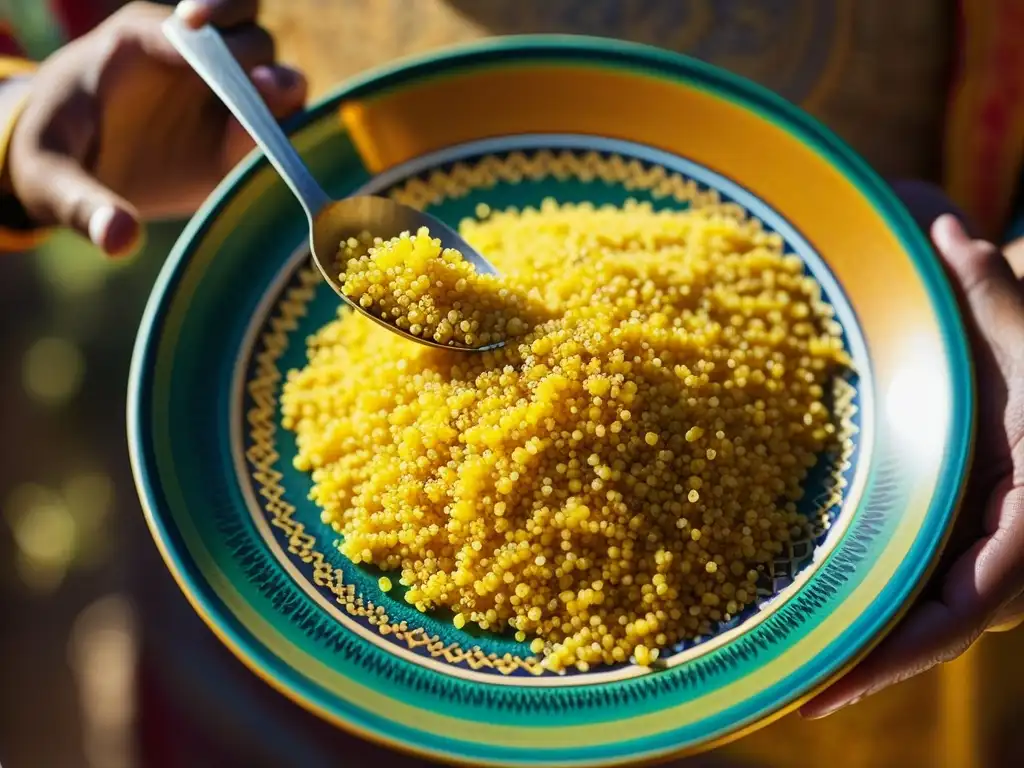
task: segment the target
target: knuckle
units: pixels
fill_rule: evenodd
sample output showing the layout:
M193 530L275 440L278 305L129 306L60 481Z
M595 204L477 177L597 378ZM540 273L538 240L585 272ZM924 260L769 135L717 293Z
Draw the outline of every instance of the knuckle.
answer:
M115 10L101 26L113 36L119 38L134 38L148 25L157 24L165 19L168 14L168 8L143 0L132 0Z
M57 200L54 209L55 216L63 224L75 227L83 227L87 225L88 219L88 201L85 195L78 193L73 193Z
M151 3L145 2L141 0L131 0L131 2L126 3L109 16L107 23L114 26L123 25L148 12Z
M96 60L101 69L117 61L121 57L137 49L138 45L136 34L140 9L132 6L145 5L134 2L121 8L109 17L105 23L95 30L98 36Z
M992 243L985 240L973 240L967 248L967 252L970 258L980 263L987 263L997 258L1002 259L1002 252Z

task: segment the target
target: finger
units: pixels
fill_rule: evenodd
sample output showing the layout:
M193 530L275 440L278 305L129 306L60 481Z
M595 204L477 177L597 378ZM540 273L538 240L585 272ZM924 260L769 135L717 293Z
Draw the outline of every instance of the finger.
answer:
M162 23L171 13L164 7L148 4L128 5L111 19L110 28L117 36L117 44L124 46L137 45L153 58L170 65L181 65L185 62L163 32ZM260 64L270 63L274 60L275 50L273 38L253 21L255 14L248 16L240 13L236 17L224 16L224 18L238 18L234 23L221 25L225 41L243 67L248 70ZM236 2L225 3L221 1L221 5L236 6Z
M262 65L253 69L250 74L254 84L276 118L282 119L292 115L304 105L307 94L307 81L301 72L284 65L276 65L270 66Z
M168 9L152 3L130 3L112 15L102 28L113 36L113 52L120 48L129 50L133 47L139 48L151 57L166 64L175 65L184 64L183 59L162 31L161 24L171 14Z
M285 119L301 109L305 103L307 92L307 83L305 77L298 71L282 65L257 67L250 73L254 84L266 102L271 112L279 119ZM226 171L235 166L253 147L253 142L250 136L233 118L228 125L224 153L224 170Z
M1024 488L1014 488L1007 480L995 489L988 507L984 513L986 537L982 539L954 564L944 583L942 599L963 621L983 629L989 625L996 614L1024 590Z
M138 215L133 206L101 184L72 159L62 155L51 155L38 157L33 167L48 180L47 184L36 188L28 200L23 201L29 214L43 225L56 224L71 228L89 239L111 257L119 257L129 254L137 243L141 232Z
M823 717L892 685L921 673L938 664L955 659L976 641L1004 607L1020 593L1024 580L1024 488L995 493L992 504L1002 511L998 527L992 535L980 541L955 563L945 582L941 600L927 601L912 609L896 630L853 671L806 705L801 711L808 718Z
M251 24L228 31L223 34L224 40L236 59L245 71L250 71L258 66L273 64L276 55L274 39L264 28Z
M800 713L805 718L816 719L830 715L841 709L856 703L887 686L900 682L923 672L938 663L954 658L965 650L974 639L968 635L961 635L955 619L948 608L938 601L928 601L913 608L896 631L852 671L801 708Z
M130 15L120 22L118 44L124 46L136 45L152 58L172 66L185 66L184 60L163 33L159 23L153 23L154 17L158 22L168 15L158 7L153 11ZM244 70L249 71L258 66L273 64L276 54L275 39L264 29L254 24L247 24L223 31L223 40Z
M218 27L227 28L244 24L253 23L257 18L259 7L259 0L184 0L176 6L175 13L191 27L196 29L206 24L211 24Z
M936 247L960 286L977 329L983 340L991 349L997 364L1004 374L1013 374L1020 364L1021 353L1024 348L1024 298L1019 289L1016 278L1003 254L993 245L984 241L970 239L955 216L943 215L932 226L932 237Z

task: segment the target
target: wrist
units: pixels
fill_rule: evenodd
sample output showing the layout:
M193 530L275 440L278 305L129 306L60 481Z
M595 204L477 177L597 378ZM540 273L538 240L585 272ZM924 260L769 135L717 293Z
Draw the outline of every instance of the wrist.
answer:
M11 141L16 125L31 92L31 76L20 74L0 80L0 196L17 198L10 174L9 154Z

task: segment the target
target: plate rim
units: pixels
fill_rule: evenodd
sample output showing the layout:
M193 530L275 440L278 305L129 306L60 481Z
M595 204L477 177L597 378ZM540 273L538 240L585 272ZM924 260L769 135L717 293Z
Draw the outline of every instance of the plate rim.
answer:
M693 88L737 99L742 106L777 124L814 148L864 195L888 228L898 233L935 310L950 374L952 414L938 480L929 507L929 514L938 507L948 508L939 535L931 538L933 556L917 565L899 592L902 598L878 632L831 675L809 691L769 715L693 747L645 756L640 762L705 751L745 735L793 711L855 666L907 612L931 575L955 522L967 479L962 471L972 460L975 439L977 398L974 367L965 327L951 285L926 238L892 189L840 138L812 116L761 85L688 56L645 45L605 38L568 35L521 35L475 41L423 55L405 57L343 82L285 125L289 135L320 120L345 99L384 92L402 81L416 81L442 73L457 72L461 63L496 64L510 52L519 66L531 60L570 62L574 54L586 56L585 64L659 74ZM364 738L413 755L428 755L450 763L481 764L449 753L441 753L359 728L314 704L271 672L276 660L267 652L251 654L243 649L252 643L241 637L230 616L211 604L209 595L202 594L208 585L183 560L183 553L174 549L166 516L155 512L160 500L143 451L147 429L141 410L164 315L196 241L208 229L238 187L268 163L256 149L227 175L187 224L158 275L139 326L128 379L127 434L131 468L148 527L169 570L198 615L244 664L270 685L306 709Z

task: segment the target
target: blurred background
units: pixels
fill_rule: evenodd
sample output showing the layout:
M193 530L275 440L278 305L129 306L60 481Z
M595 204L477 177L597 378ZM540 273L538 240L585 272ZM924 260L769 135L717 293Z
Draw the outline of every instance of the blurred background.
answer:
M126 263L107 263L87 242L58 233L35 252L0 256L0 612L0 763L6 768L173 768L414 764L345 738L280 698L230 656L192 613L163 567L145 528L128 467L124 422L126 380L135 330L153 281L180 229L180 222L151 225L145 250ZM822 117L886 174L932 178L938 175L942 113L954 42L955 2L949 0L554 0L263 0L263 21L277 35L281 60L306 69L316 98L353 73L401 56L480 36L535 31L578 32L630 38L692 53L761 81ZM761 768L919 766L958 768L1024 765L1024 736L1018 707L1024 700L1024 666L1015 662L1024 648L1020 633L988 637L961 660L815 724L791 716L710 756L680 765ZM92 26L119 3L66 0L0 0L0 20L14 29L29 55L40 60L66 40Z

